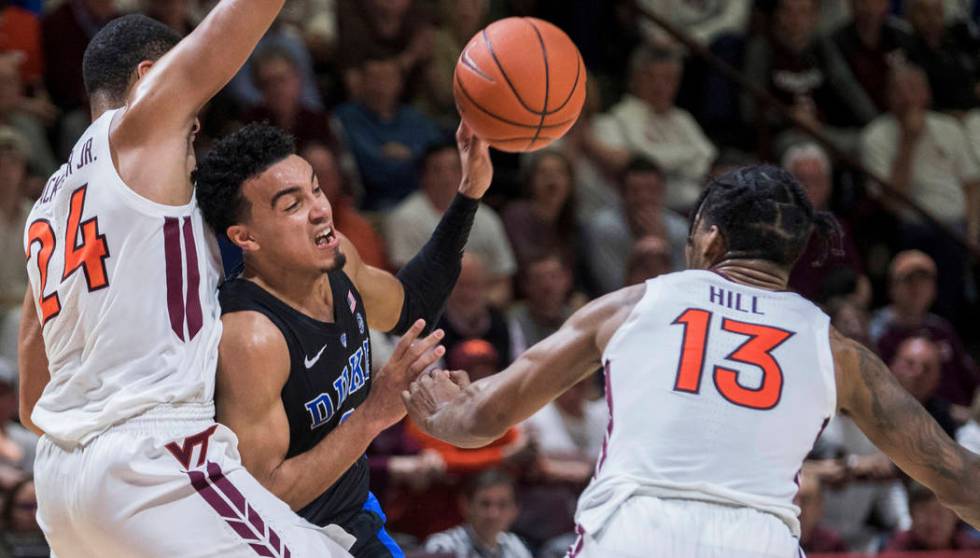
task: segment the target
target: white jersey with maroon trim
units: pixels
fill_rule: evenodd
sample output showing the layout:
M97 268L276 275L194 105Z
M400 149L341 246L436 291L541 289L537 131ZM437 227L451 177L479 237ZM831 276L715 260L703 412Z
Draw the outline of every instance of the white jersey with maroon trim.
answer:
M115 111L108 111L90 125L71 152L68 161L49 179L27 222L24 244L30 281L43 334L51 378L32 414L33 422L60 443L85 443L111 425L162 404L211 403L221 327L216 291L222 273L218 248L194 200L182 207L153 203L126 186L115 169L109 147L109 128Z
M586 533L598 533L615 510L633 495L696 500L753 508L779 517L799 536L798 509L792 502L798 489L797 476L805 457L836 407L836 388L827 314L796 293L776 292L740 285L710 271L690 270L647 280L645 295L612 338L603 354L610 418L606 444L598 460L596 476L580 498L577 520Z

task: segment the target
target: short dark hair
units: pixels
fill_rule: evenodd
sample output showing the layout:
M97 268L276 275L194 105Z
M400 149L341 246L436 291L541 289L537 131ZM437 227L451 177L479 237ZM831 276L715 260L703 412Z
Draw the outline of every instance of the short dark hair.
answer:
M514 478L504 470L496 468L491 468L476 473L467 478L463 486L463 494L467 500L472 500L478 492L491 487L505 485L513 489L515 484Z
M251 57L251 76L254 82L258 84L259 73L262 66L267 63L274 60L285 60L295 71L299 72L299 63L293 53L282 45L272 43L260 46Z
M131 14L114 19L106 25L95 35L86 48L83 58L83 79L87 93L91 96L97 93L102 93L117 101L122 101L129 86L133 73L142 61L157 61L180 41L180 36L171 28L160 22L140 14Z
M240 220L247 213L249 206L241 192L241 187L244 182L262 173L276 163L297 152L293 138L278 128L264 122L249 124L220 140L200 162L192 177L196 188L196 198L206 221L217 234L225 234L228 228Z
M825 241L824 251L831 246L832 241L840 235L839 224L829 212L815 211L799 182L787 170L771 165L755 165L736 169L711 180L698 199L691 217L691 232L696 227L699 216L708 226L713 225L718 227L727 245L726 257L741 259L762 259L787 267L792 266L805 248L811 233L816 229Z
M431 158L445 150L452 150L455 152L457 148L455 141L446 136L437 139L426 147L418 161L418 171L419 175L424 173Z
M662 168L654 161L646 157L637 155L632 157L628 162L621 174L621 179L624 181L630 174L650 172L657 174L661 179L665 179L665 174Z

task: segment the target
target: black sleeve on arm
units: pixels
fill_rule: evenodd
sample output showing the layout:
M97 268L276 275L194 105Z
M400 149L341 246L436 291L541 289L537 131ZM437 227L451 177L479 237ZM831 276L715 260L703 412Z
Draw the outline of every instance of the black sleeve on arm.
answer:
M428 241L419 252L396 274L404 289L404 300L399 320L391 332L400 335L407 331L416 320L421 318L426 320L426 331L431 331L439 320L460 273L463 249L468 239L480 201L461 194L457 194Z

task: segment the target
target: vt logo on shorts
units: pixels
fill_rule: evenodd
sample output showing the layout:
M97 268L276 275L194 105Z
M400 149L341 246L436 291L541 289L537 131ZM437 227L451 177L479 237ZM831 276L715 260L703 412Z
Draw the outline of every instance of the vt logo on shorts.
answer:
M275 531L268 526L242 494L224 474L217 463L206 461L208 444L218 425L216 424L203 431L186 438L178 445L177 441L171 442L165 446L181 464L198 494L210 505L258 556L274 558L291 558L291 553ZM198 456L192 470L191 463L196 450Z

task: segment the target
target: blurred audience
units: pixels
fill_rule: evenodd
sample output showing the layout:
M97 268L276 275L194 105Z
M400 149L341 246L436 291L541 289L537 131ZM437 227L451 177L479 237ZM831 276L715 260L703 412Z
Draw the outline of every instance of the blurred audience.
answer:
M83 54L89 42L104 25L119 14L113 0L64 0L61 5L45 15L42 21L42 35L43 57L48 62L44 67L46 87L56 105L66 112L81 109L86 113L88 101L83 82L82 69Z
M949 402L938 396L936 390L939 383L941 366L939 347L926 337L909 337L900 344L890 362L890 369L900 383L929 413L949 436L954 437L957 425L951 414Z
M970 412L969 420L957 431L956 439L961 445L974 452L980 454L980 392L978 392L974 399Z
M468 340L479 339L486 341L494 348L498 366L505 367L515 358L513 333L507 319L502 311L492 305L488 295L488 275L485 266L479 257L468 252L463 255L462 266L458 280L447 302L446 309L438 325L446 332L442 343L449 354L457 345Z
M20 77L23 83L30 87L43 87L43 58L41 46L41 30L40 21L37 15L29 10L8 1L0 2L0 53L10 53L16 55L20 60Z
M7 492L2 510L2 522L3 528L0 537L2 548L13 558L47 558L51 553L36 518L37 508L37 501L34 481L29 477L18 483Z
M514 339L514 352L518 354L555 332L574 311L571 301L572 289L572 271L567 263L559 253L554 252L549 254L544 254L524 265L518 276L522 287L523 298L510 307L508 315Z
M629 92L605 114L597 117L594 126L597 140L615 150L606 154L606 166L621 172L628 164L633 153L653 160L662 169L666 186L665 205L673 210L685 213L693 206L702 188L702 182L717 152L691 115L675 105L677 91L680 84L683 67L678 54L674 51L644 47L637 48L630 58Z
M622 206L608 207L596 214L586 226L585 236L587 245L585 254L594 283L602 295L624 286L628 259L635 240L650 235L666 239L671 247L673 269L684 269L686 265L684 253L688 234L688 224L685 219L665 206L665 175L658 165L643 157L636 157L629 162L622 175L621 187L623 202Z
M25 155L29 173L34 176L46 178L57 169L57 164L49 143L45 127L54 117L57 111L45 98L31 99L25 96L18 68L20 57L10 53L1 53L0 58L0 127L13 129L20 136L25 148Z
M18 308L23 299L28 283L27 274L24 262L24 245L23 241L26 221L33 202L26 197L27 177L27 160L29 149L27 143L19 133L7 126L0 126L0 315Z
M958 528L958 518L953 511L945 507L929 489L913 481L908 491L909 506L912 520L910 529L897 533L886 546L885 551L939 551L943 550L980 549L980 542L971 540Z
M11 467L23 472L28 473L32 471L38 437L18 423L18 382L16 365L12 362L0 357L0 464Z
M925 335L938 346L942 365L942 371L936 394L953 404L965 406L969 405L980 383L976 364L967 352L960 337L949 321L929 311L936 297L937 285L936 279L937 269L935 262L923 252L912 250L898 253L890 264L888 276L890 304L874 313L870 326L871 339L877 346L883 359L888 362L905 339L915 335Z
M355 84L351 90L351 100L338 106L333 113L341 129L341 136L356 160L365 192L361 208L372 211L386 211L418 189L416 170L428 147L438 142L441 136L435 124L420 112L400 100L404 84L404 74L396 58L367 59L354 70Z
M434 534L427 539L424 546L427 551L448 553L455 558L491 557L498 558L531 558L531 554L520 539L508 531L518 514L514 482L508 474L492 468L477 475L467 483L459 504L466 522L447 531Z
M819 477L804 470L798 478L799 490L793 502L800 508L800 546L806 553L833 553L844 552L848 550L842 539L832 530L820 524L823 516L823 487Z
M947 26L945 15L946 7L944 0L905 0L904 7L906 17L914 32L908 53L909 59L926 72L932 93L932 109L939 111L966 111L978 106L977 80L980 75L980 54L977 50L977 39L965 40Z
M384 231L392 264L397 267L405 265L426 243L437 226L441 217L457 194L462 174L462 168L457 148L454 143L445 142L432 145L421 155L419 164L421 189L412 193L389 213L384 223ZM511 299L511 282L516 269L516 263L501 220L495 211L482 203L476 214L466 250L480 257L487 274L487 294L491 302L501 307L505 306Z
M661 237L653 235L647 235L636 240L633 245L627 263L625 281L626 286L639 284L649 279L653 279L660 275L674 271L671 248L668 242Z
M185 36L191 32L195 26L195 23L191 7L193 0L143 0L144 8L144 13L148 16L161 22L178 32L181 36Z

